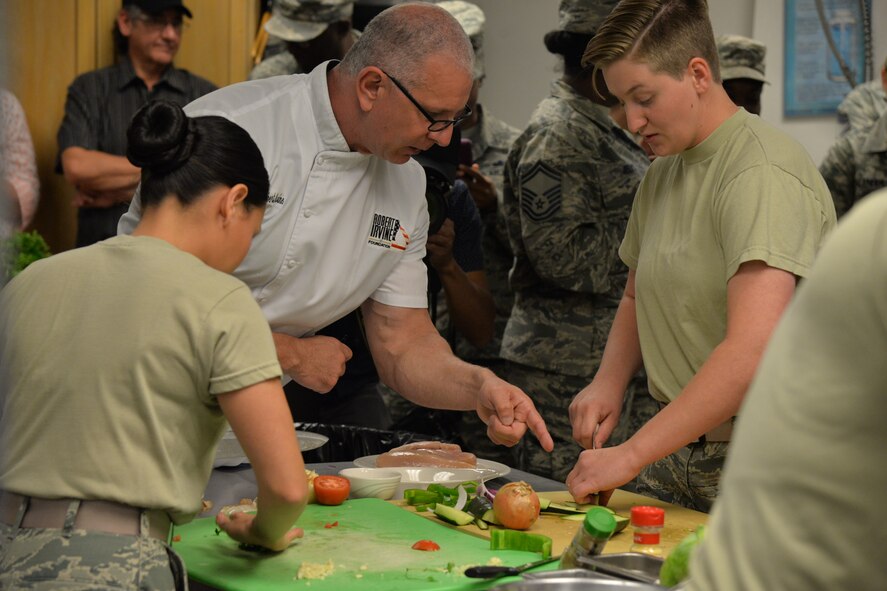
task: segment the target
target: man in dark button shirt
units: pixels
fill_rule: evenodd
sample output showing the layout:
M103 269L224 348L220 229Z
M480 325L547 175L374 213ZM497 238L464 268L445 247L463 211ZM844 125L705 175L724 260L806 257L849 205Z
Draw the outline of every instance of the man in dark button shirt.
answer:
M116 24L117 61L115 65L85 73L77 77L68 89L64 118L58 133L59 155L56 168L77 190L73 203L79 208L76 246L85 246L116 235L118 220L126 210L140 179L140 171L126 159L126 131L131 118L142 105L151 100L164 99L182 106L217 88L210 82L172 65L180 45L185 18L193 15L181 0L123 0Z

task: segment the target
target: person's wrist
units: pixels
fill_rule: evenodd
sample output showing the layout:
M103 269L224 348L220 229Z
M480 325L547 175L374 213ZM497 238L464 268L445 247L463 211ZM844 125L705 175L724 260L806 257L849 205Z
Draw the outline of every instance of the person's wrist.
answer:
M300 349L301 343L300 339L281 333L274 332L273 336L279 362L284 372L292 376L298 372L301 359Z
M484 384L492 380L499 380L498 376L488 368L475 365L471 365L475 370L476 389L479 398L481 391Z
M448 277L455 276L461 272L461 268L451 256L445 260L438 261L438 264L434 265L437 272L441 279Z
M626 459L626 465L629 466L633 474L638 474L648 464L653 462L646 455L643 450L636 435L631 437L627 441L617 446L623 448Z

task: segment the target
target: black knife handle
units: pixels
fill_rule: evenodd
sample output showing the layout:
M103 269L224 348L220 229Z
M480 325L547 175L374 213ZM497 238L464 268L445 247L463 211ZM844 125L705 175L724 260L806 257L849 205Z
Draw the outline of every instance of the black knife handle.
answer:
M511 575L516 575L521 572L518 568L509 566L477 566L468 568L464 572L465 576L472 578L490 578Z

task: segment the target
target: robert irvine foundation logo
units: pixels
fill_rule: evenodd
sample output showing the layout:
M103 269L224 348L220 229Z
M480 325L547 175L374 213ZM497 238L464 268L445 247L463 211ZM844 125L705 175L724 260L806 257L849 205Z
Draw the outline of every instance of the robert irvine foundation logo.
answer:
M373 214L373 220L368 240L369 244L386 248L391 248L401 250L405 250L410 241L409 236L405 229L402 227L399 219L377 213Z

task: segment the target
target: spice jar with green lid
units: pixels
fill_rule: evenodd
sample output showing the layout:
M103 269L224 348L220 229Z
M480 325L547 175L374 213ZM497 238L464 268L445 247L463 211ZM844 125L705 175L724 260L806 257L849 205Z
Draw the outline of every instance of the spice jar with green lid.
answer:
M577 568L579 556L593 556L601 554L607 542L615 532L616 526L616 521L612 513L603 507L592 507L586 514L581 526L577 530L572 541L563 553L559 564L561 569Z

